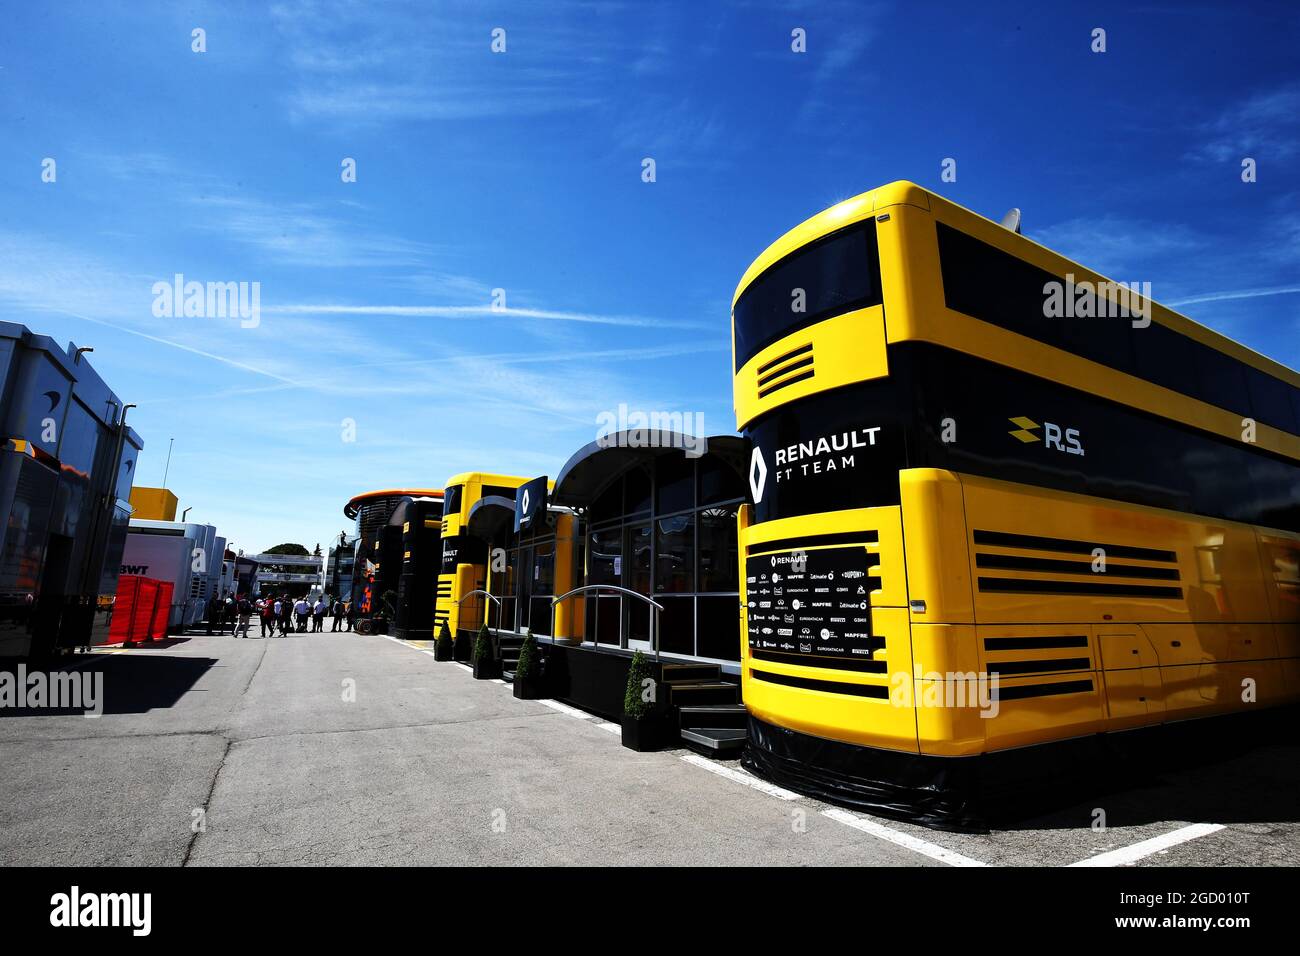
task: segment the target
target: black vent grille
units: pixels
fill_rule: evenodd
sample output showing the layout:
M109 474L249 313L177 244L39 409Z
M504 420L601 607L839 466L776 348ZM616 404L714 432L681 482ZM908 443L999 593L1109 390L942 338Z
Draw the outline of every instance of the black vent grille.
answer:
M757 379L758 397L762 398L776 391L801 381L812 379L815 374L813 347L809 342L757 368Z
M979 591L987 593L1037 594L1047 596L1101 596L1182 599L1176 551L976 529L973 534ZM1085 559L1017 554L980 550L981 545L1009 550L1028 550L1074 556L1085 555ZM1104 571L1094 570L1092 556L1098 548L1104 556ZM1056 575L1052 577L1028 577L1020 574ZM1089 578L1078 581L1063 575ZM987 574L983 572L1012 572L1008 574ZM1130 561L1144 561L1150 564L1134 564Z

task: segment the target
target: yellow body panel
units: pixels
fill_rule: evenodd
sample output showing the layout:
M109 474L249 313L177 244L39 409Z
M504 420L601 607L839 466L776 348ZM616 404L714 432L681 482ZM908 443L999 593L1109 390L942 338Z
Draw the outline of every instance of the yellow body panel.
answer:
M760 351L736 373L734 390L738 428L767 411L794 400L838 386L888 375L884 335L883 307L873 306L832 317L801 330ZM782 357L796 350L802 358L811 357L815 365L816 377L783 387L764 396L762 389L781 385Z
M1276 555L1300 548L1300 536L1259 532L1248 526L931 469L901 471L903 506L804 516L751 525L748 507L742 514L739 543L751 554L762 554L764 542L863 529L879 534L880 584L871 594L873 632L886 638L887 674L862 674L821 667L752 660L746 643L742 656L744 699L757 718L827 739L936 755L973 754L1176 719L1242 710L1248 685L1258 706L1300 700L1295 622L1271 622L1271 606L1292 607L1294 582L1286 559L1275 579L1262 574L1259 557L1262 539ZM1028 557L1059 558L1051 549L1014 548L974 543L973 528L1044 538L1068 538L1175 552L1183 598L981 593L975 554L1011 552ZM863 699L838 692L776 685L753 677L754 669L826 682L889 687L889 700ZM1096 581L1103 575L998 571L1002 575L1069 583ZM1105 581L1129 581L1122 569L1159 567L1161 562L1127 557L1111 562ZM1000 692L1032 694L998 701L995 709L980 695L977 679L985 679ZM1198 559L1212 547L1218 575L1206 579ZM906 605L924 599L924 612Z
M753 507L740 509L738 532L741 556L761 554L767 542L788 549L802 539L863 532L864 544L880 557L870 598L872 634L884 638L883 673L753 655L742 639L741 675L746 707L760 720L826 739L927 755L966 755L1300 700L1300 534L939 470L900 470L899 505L813 514L753 524ZM1244 422L1235 414L945 308L934 225L940 221L1058 275L1102 283L1098 274L910 183L894 183L838 204L785 233L752 263L735 291L733 306L750 283L784 256L849 224L875 217L883 304L824 319L767 346L734 375L734 399L738 429L781 406L828 389L889 374L885 345L917 339L980 357L1240 442ZM1300 375L1154 302L1153 320L1300 388ZM783 357L811 344L817 375L761 398L761 387L782 382ZM1283 456L1300 459L1300 437L1260 423L1255 444ZM1116 550L1097 570L1094 555L1067 545L1094 542ZM1017 546L976 541L975 531L1019 536ZM741 634L748 635L746 581L741 577Z
M1163 387L948 309L945 305L935 235L935 222L942 222L1057 275L1073 274L1078 281L1105 282L1107 278L991 221L911 183L897 182L854 197L810 218L775 241L749 267L733 295L733 304L756 277L785 255L840 228L872 216L876 217L887 341L891 344L911 340L928 341L977 356L1017 356L1015 364L1048 379L1239 441L1244 431L1241 417ZM736 375L734 389L738 429L763 412L833 385L803 382L774 394L761 407L756 403L752 371L771 359L804 343L814 325L773 343ZM1300 388L1300 374L1153 301L1151 319ZM1255 423L1255 443L1266 450L1300 459L1300 438L1263 423ZM836 355L837 363L879 367L878 343L863 339L853 351ZM875 377L864 372L834 384ZM817 324L829 325L846 316L839 316Z

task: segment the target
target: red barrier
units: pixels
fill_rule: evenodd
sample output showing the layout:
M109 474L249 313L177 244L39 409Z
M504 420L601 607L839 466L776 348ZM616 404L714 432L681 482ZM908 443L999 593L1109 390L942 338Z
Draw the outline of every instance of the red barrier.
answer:
M110 626L109 643L118 644L133 641L132 627L135 606L138 602L139 588L142 578L135 575L123 575L119 577Z
M139 642L148 640L150 636L159 581L149 578L141 578L136 602L132 612L132 622L131 626L132 640Z
M157 640L165 638L169 619L174 583L133 575L122 575L119 579L109 633L109 643L138 643L153 639Z
M166 638L170 617L172 599L175 586L174 582L159 581L149 637L153 640L162 640Z

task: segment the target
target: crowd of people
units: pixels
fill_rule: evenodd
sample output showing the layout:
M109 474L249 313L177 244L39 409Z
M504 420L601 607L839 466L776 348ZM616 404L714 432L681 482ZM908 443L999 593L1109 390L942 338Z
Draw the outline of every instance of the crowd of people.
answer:
M314 602L303 596L294 598L289 595L250 596L229 594L214 596L208 604L206 619L206 634L225 634L228 628L234 637L248 637L254 615L259 619L262 637L286 636L291 633L323 633L325 617L332 617L331 632L352 631L354 624L354 605L322 594Z

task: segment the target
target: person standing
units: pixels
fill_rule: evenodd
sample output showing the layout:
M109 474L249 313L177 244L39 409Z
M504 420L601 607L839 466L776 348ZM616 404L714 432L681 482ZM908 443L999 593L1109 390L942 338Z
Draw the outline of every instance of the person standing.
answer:
M260 602L259 614L262 638L267 638L269 629L273 637L276 624L275 609L277 605L274 595L270 595Z
M238 623L233 632L233 636L247 638L254 606L245 594L239 598L236 604L237 618Z
M306 633L308 617L310 610L310 606L304 597L300 597L293 608L297 618L297 633Z
M313 625L312 629L314 633L323 633L323 621L327 608L327 604L323 595L317 599L313 609Z
M340 599L336 599L333 604L331 611L332 617L332 632L337 632L342 629L345 610L344 602Z
M222 611L222 604L219 597L215 593L208 603L206 617L206 636L212 636L214 623L219 624L220 618Z
M348 601L346 608L346 628L349 632L353 630L355 618L355 601Z
M284 637L290 632L292 612L292 602L287 594L281 600L281 605L279 617L281 636Z

